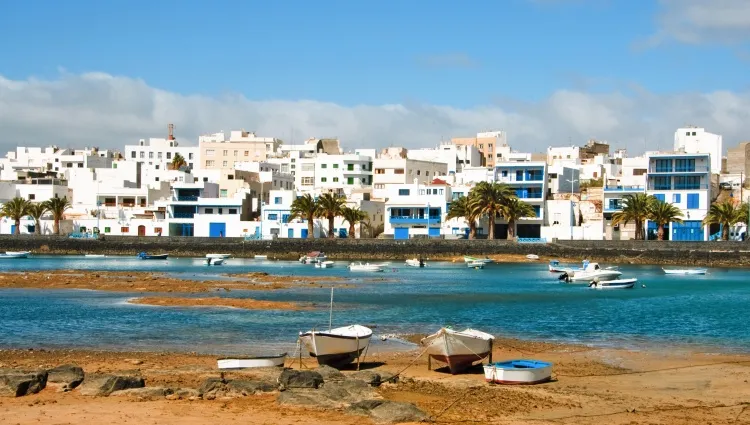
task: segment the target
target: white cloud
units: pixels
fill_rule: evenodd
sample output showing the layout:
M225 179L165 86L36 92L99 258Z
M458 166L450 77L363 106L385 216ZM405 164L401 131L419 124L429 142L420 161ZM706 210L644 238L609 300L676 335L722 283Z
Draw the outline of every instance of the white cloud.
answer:
M165 136L167 123L174 123L179 140L184 144L195 145L198 134L240 128L255 131L260 135L280 137L287 142L293 129L295 143L309 137L339 137L346 148L395 146L418 147L436 146L442 138L466 136L488 129L503 129L508 132L511 145L518 150L536 152L545 150L547 146L584 143L589 137L609 141L616 147L627 147L634 153L642 151L646 139L650 148L670 149L675 128L685 124L695 124L724 135L726 146L750 138L746 124L750 119L750 93L717 92L657 95L638 87L627 93L591 93L561 90L536 103L510 101L465 109L447 106L414 103L346 106L310 100L290 101L254 101L237 94L214 97L178 94L151 87L141 80L98 73L80 75L64 74L53 80L10 80L0 76L0 149L8 150L18 146L38 146L54 144L63 147L95 146L119 149L142 138Z
M659 0L660 10L657 21L660 30L645 43L651 46L670 39L680 42L694 44L703 43L716 43L739 44L747 43L750 32L750 1L746 0Z

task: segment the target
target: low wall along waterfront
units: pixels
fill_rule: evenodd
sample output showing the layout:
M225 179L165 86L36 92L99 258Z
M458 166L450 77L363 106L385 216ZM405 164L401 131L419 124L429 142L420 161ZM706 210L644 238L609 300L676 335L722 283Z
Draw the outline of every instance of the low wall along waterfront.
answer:
M278 259L296 259L308 252L316 250L323 251L333 260L388 260L399 261L420 256L431 259L453 259L464 255L485 256L520 256L532 253L544 257L579 261L586 258L592 261L623 264L676 264L710 266L750 267L750 243L734 242L609 241L562 241L544 244L525 244L502 240L436 240L418 239L401 241L388 239L304 239L250 240L239 238L158 237L138 237L108 236L103 240L72 239L64 236L0 235L0 251L18 251L27 250L37 254L66 254L70 255L97 254L135 256L138 252L165 253L179 257L203 257L207 253L226 253L238 257L252 257L256 255L266 255Z

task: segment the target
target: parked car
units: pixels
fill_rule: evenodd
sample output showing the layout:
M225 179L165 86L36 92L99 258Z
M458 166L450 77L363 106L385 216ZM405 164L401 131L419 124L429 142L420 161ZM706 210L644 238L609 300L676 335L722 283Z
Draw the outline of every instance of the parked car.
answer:
M723 182L719 184L719 188L722 190L730 190L732 189L732 185L730 183L726 182Z

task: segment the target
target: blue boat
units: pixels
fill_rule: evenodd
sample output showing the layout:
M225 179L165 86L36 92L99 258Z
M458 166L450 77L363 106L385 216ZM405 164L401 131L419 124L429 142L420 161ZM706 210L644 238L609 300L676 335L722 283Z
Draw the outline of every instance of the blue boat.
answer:
M145 252L140 252L137 257L143 260L165 260L168 258L168 254L158 254L156 255L148 254Z
M552 364L547 362L524 359L519 359L489 364L484 366L485 380L490 383L503 384L536 384L546 382L551 380L551 376Z

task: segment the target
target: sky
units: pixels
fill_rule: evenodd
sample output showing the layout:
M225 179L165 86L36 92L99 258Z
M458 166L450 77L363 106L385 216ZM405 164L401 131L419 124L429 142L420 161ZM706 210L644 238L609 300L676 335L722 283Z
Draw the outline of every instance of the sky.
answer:
M725 148L750 138L750 0L511 0L460 2L444 0L317 1L201 0L72 0L64 2L32 1L0 1L0 150L23 146L40 146L120 148L147 137L166 137L168 123L174 123L178 142L195 146L199 134L242 129L297 144L310 137L339 137L345 148L404 146L410 148L433 147L452 137L470 137L483 130L506 130L510 146L519 151L544 152L548 146L582 145L590 138L607 141L615 148L627 148L632 155L648 150L672 148L675 128L690 124L724 136Z

